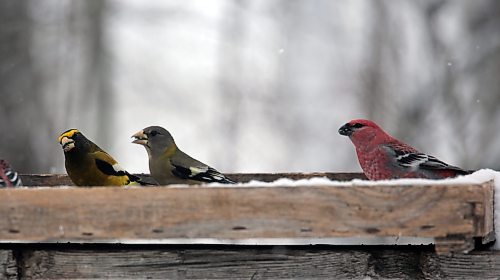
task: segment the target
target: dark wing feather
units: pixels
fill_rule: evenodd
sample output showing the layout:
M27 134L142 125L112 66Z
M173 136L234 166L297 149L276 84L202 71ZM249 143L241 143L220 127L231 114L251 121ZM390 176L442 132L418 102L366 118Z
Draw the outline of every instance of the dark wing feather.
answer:
M10 169L9 170L5 172L5 174L14 187L21 186L22 184L20 177L19 178L18 173Z
M21 179L18 175L18 173L13 170L8 162L4 160L0 160L0 187L17 187L22 185Z
M475 171L467 171L455 166L450 165L432 156L428 156L429 160L421 165L422 168L427 169L432 169L443 170L441 169L451 170L455 171L458 175L465 175L473 173Z
M142 181L140 177L131 174L124 170L115 170L112 165L105 161L100 159L95 159L96 165L98 169L102 172L107 175L116 176L127 176L131 182L136 182L142 185L151 185L151 183L149 183Z
M98 169L103 173L107 175L116 176L124 176L128 175L126 171L122 170L115 170L111 164L103 160L99 159L95 159L95 163L96 163Z
M236 182L229 179L219 172L213 168L207 166L203 168L193 167L188 168L180 165L172 163L172 165L174 168L172 171L173 174L181 178L206 182L230 183L232 184Z
M450 165L440 160L433 156L428 155L417 151L409 151L399 150L393 149L396 156L396 161L399 166L406 168L414 169L419 168L419 169L436 170L452 170L456 172L461 175L465 175L472 173L470 171L466 171L458 167Z

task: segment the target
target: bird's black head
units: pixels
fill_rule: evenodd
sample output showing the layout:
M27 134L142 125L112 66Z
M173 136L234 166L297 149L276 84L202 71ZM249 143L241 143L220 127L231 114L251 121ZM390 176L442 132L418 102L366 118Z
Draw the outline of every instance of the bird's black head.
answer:
M356 131L366 126L366 125L360 122L354 122L350 121L352 122L347 123L338 129L339 134L346 136L350 136Z
M339 128L338 132L342 135L351 137L355 132L362 131L365 133L371 130L376 129L380 129L378 125L372 121L365 119L354 119Z
M89 145L89 141L79 130L75 129L69 129L61 134L58 139L59 143L62 147L65 153L75 150L80 150L88 146Z

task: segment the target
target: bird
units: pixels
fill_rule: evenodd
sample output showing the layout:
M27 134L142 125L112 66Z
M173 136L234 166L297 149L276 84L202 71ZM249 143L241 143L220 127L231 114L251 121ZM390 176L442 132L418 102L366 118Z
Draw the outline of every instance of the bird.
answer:
M59 143L64 151L65 161L65 167L68 175L74 184L78 186L111 186L134 185L139 185L144 184L138 176L132 175L122 168L113 157L87 138L77 129L72 128L62 133L58 138Z
M131 136L135 139L131 142L137 144L144 146L148 154L149 160L149 167L151 175L160 185L177 184L199 184L204 182L209 183L214 182L228 184L234 184L235 182L211 167L191 157L179 149L170 133L162 127L158 126L149 126Z
M354 145L361 168L368 179L373 180L379 180L405 178L415 178L438 179L448 178L472 173L472 171L467 171L455 166L450 165L440 160L433 156L420 152L411 146L396 139L387 133L380 127L372 121L364 119L355 119L340 127L338 131L341 135L348 136Z
M4 159L0 159L0 188L7 187L17 187L22 186L22 182L17 172L14 171L9 163L5 160Z

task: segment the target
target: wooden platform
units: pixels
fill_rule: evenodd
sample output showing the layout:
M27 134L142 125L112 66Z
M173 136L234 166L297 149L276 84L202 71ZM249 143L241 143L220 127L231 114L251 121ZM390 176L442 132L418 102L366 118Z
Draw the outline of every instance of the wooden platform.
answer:
M467 254L477 246L493 241L493 182L468 185L385 185L297 186L260 187L256 186L232 186L216 187L182 186L127 188L101 188L51 187L71 184L65 175L22 175L23 182L28 185L50 187L14 189L0 189L0 263L0 274L7 278L65 278L122 277L247 279L310 278L427 278L431 276L452 277L487 276L499 271L500 258L497 253L477 251ZM297 179L320 176L342 181L362 178L361 174L347 173L316 173L312 174L231 174L231 178L244 183L251 180L272 181L281 177ZM435 246L338 246L356 238L370 240L429 240ZM229 244L261 244L261 246L246 246ZM283 244L297 244L303 246L283 246Z
M474 251L468 254L436 255L432 246L365 246L359 247L325 246L209 246L163 245L159 246L117 245L66 245L36 246L29 244L10 249L0 250L0 279L88 279L92 278L131 279L497 279L500 274L500 254L493 251Z

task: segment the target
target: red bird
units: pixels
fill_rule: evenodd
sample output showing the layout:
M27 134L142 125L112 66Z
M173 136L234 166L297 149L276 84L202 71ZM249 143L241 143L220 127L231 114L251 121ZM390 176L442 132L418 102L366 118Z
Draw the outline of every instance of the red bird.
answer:
M367 178L371 180L378 180L404 178L418 178L439 179L453 177L460 175L470 174L471 172L445 163L432 156L420 152L414 148L394 138L388 134L372 121L361 119L355 119L344 125L338 130L341 135L348 136L355 146L359 162Z
M21 180L16 172L12 169L10 165L7 161L0 159L0 187L14 187L21 186L22 184Z

